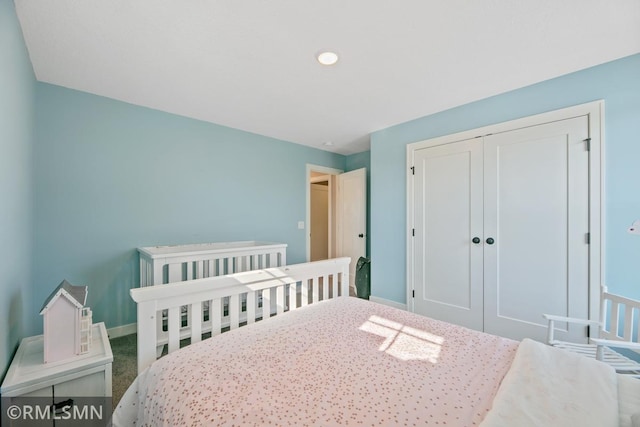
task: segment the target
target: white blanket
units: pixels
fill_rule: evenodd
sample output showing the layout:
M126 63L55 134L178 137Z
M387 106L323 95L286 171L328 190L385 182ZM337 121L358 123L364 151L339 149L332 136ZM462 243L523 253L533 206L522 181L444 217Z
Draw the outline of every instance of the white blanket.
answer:
M618 390L620 417L620 427L640 427L640 379L627 375L618 375Z
M519 346L510 370L504 378L492 404L492 408L480 426L487 427L534 427L543 426L617 427L619 423L617 376L611 367L603 363L559 349L553 348L526 338Z

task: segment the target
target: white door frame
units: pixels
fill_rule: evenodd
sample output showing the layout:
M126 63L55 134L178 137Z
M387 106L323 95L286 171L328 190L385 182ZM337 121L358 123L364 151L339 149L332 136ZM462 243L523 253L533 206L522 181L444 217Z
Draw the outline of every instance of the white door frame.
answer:
M600 290L603 283L604 271L603 257L604 237L604 209L604 101L600 100L588 103L470 130L407 144L407 172L406 176L407 202L406 278L407 276L406 290L407 310L415 311L413 293L415 287L413 265L414 252L412 235L414 226L414 209L412 169L414 165L414 155L416 151L425 148L513 130L550 122L588 115L589 119L590 153L589 160L589 227L590 237L589 260L589 318L599 320Z
M310 240L310 220L311 215L310 211L311 201L311 195L310 186L312 182L311 176L311 172L316 172L328 175L338 175L343 173L343 170L322 166L310 164L306 164L306 176L305 180L306 186L306 209L305 230L306 252L306 259L308 263L311 257ZM331 202L331 193L330 196L330 200L331 210L335 210L335 206ZM335 188L331 188L331 192L335 192ZM331 246L330 248L330 257L331 255Z

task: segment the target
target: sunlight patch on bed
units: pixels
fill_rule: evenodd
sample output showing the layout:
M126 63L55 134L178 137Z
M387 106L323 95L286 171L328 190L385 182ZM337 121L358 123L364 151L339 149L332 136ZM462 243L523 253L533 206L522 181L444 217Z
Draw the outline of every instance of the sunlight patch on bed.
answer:
M444 339L441 337L428 332L407 326L397 322L374 315L372 315L359 329L365 332L371 333L385 338L378 350L404 361L415 360L424 360L435 364L438 360Z

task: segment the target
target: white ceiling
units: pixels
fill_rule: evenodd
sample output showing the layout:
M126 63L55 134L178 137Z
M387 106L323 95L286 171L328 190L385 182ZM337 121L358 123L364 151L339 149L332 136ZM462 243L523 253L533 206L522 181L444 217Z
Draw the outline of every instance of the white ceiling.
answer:
M486 97L640 52L640 0L170 0L14 0L37 80L343 154L368 150L370 132ZM314 57L322 49L333 49L341 55L335 67L321 67ZM331 140L333 147L322 145Z

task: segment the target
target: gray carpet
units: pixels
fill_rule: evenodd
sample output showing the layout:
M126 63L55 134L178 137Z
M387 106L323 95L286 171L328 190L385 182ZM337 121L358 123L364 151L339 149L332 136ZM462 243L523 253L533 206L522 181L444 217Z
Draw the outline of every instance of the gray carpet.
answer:
M114 358L112 366L112 386L113 406L114 410L122 396L133 381L137 375L137 361L136 357L137 353L136 345L137 341L137 333L116 338L110 339L110 342Z

